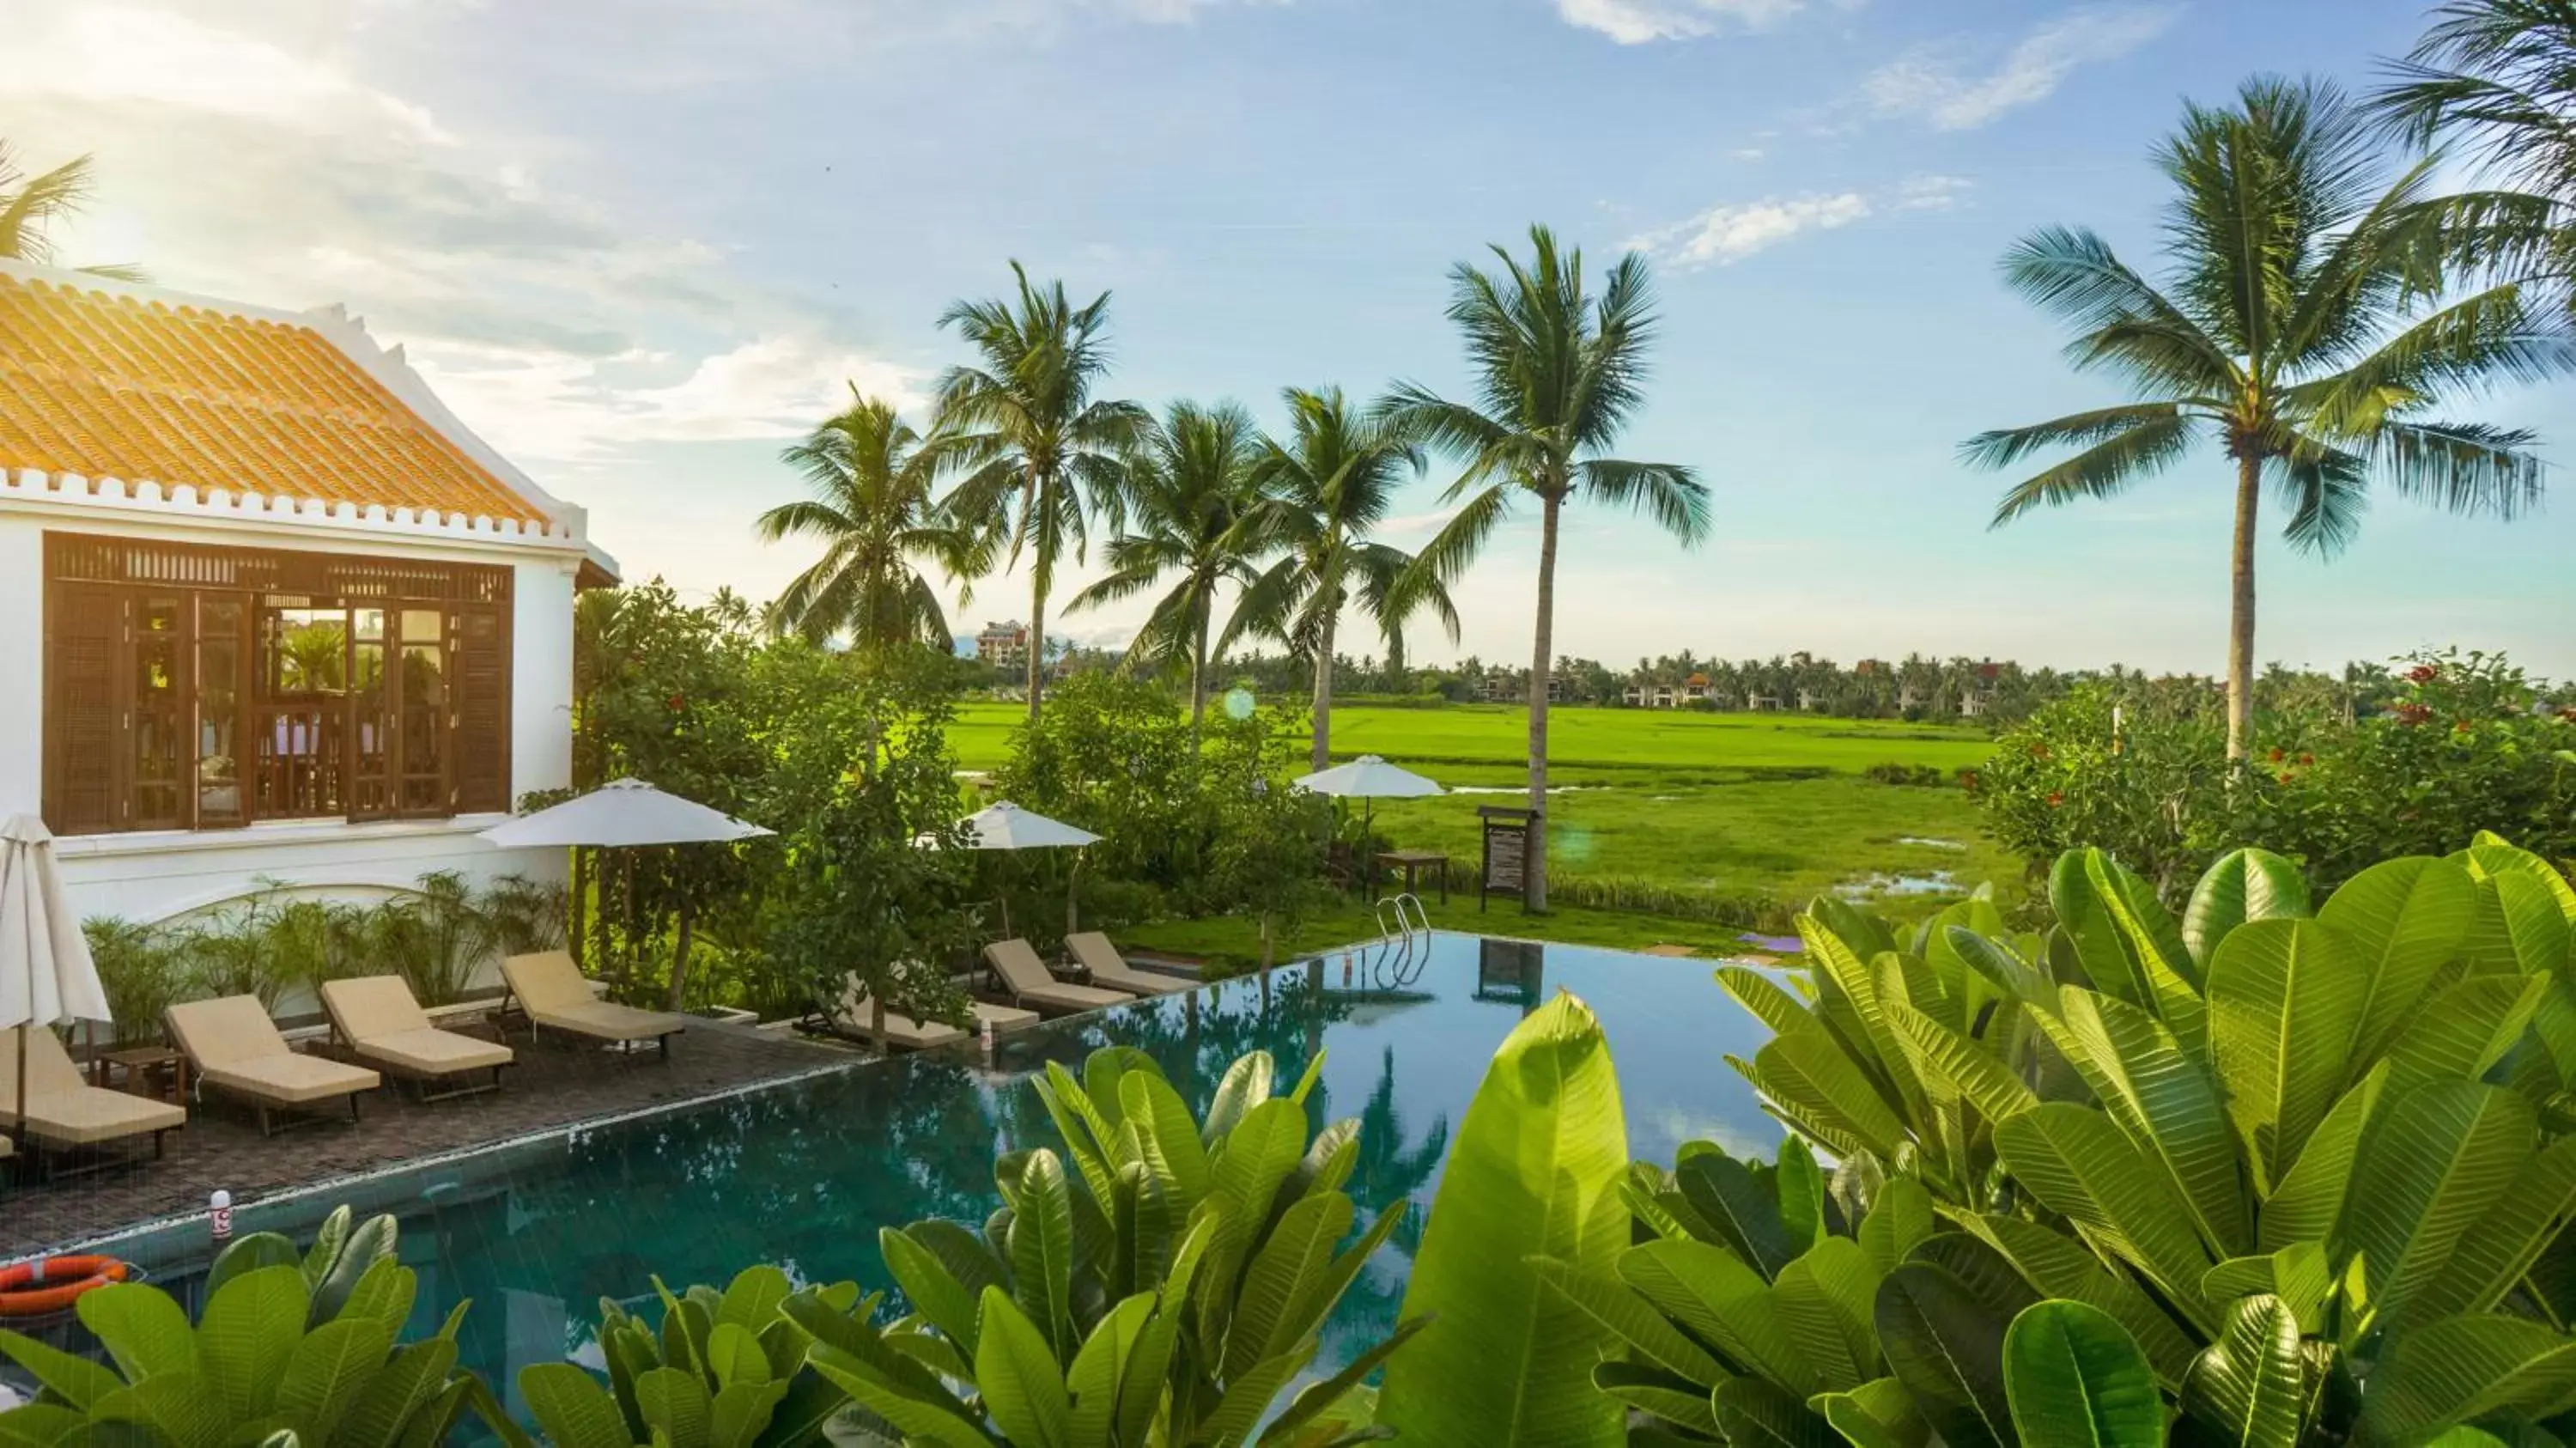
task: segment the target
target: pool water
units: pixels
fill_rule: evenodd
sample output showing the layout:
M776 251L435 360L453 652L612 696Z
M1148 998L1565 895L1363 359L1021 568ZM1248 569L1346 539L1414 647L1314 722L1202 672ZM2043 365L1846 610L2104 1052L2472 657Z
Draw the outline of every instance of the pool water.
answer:
M592 1339L600 1299L648 1300L655 1274L672 1286L722 1282L750 1262L776 1261L799 1280L886 1285L876 1229L937 1215L979 1223L997 1203L990 1162L1002 1150L1059 1143L1027 1079L1050 1059L1075 1066L1097 1045L1130 1044L1149 1053L1198 1110L1235 1057L1259 1048L1276 1057L1284 1091L1319 1049L1327 1061L1310 1107L1317 1122L1359 1116L1362 1151L1349 1189L1367 1214L1408 1196L1422 1209L1360 1277L1329 1327L1317 1368L1328 1372L1391 1329L1447 1147L1495 1049L1517 1021L1558 989L1573 990L1601 1016L1618 1067L1632 1154L1665 1163L1690 1138L1767 1154L1781 1134L1722 1055L1751 1055L1768 1033L1713 984L1709 962L1439 932L1407 954L1371 948L1006 1036L991 1068L967 1049L862 1063L800 1081L369 1177L337 1192L242 1209L236 1231L280 1230L302 1241L338 1201L401 1218L401 1255L421 1276L412 1332L431 1333L457 1301L470 1298L462 1354L524 1418L514 1379L524 1365L570 1358L598 1365ZM189 1300L212 1253L203 1221L122 1237L112 1247Z

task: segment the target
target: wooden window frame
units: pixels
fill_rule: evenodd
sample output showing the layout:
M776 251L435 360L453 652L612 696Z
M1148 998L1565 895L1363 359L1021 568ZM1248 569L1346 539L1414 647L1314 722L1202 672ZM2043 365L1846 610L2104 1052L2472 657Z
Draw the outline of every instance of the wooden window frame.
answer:
M57 834L235 830L263 820L437 819L508 809L514 708L512 569L502 567L295 550L243 548L50 532L46 533L42 770L44 815ZM383 708L388 754L381 807L361 808L356 770L361 696L354 686L358 643L353 626L346 631L338 709L337 811L326 813L261 809L260 727L286 706L270 691L261 620L287 597L304 597L319 612L339 611L354 625L358 610L382 610L386 616ZM180 631L173 645L182 734L179 822L137 820L134 612L145 599L177 600ZM233 729L238 809L225 819L205 820L198 751L205 721L197 679L204 603L238 601ZM405 808L405 785L427 776L406 766L411 746L401 695L401 613L436 611L443 697L433 717L438 758L432 806ZM85 682L106 688L105 719L92 707L77 726L65 720L66 608L82 607ZM111 818L73 817L100 799L97 787L74 791L67 778L76 758L100 761L109 773L105 793ZM489 684L490 698L464 691L466 618L480 620L474 675ZM105 607L117 624L103 644L97 636ZM459 807L469 777L479 794L499 793ZM95 676L102 646L111 652L103 675ZM332 705L314 710L327 729Z

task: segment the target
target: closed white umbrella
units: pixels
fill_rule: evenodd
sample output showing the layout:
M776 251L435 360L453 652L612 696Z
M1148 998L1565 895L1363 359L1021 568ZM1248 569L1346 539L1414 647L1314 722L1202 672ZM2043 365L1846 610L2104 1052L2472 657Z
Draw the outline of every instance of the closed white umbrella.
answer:
M17 1029L16 1136L23 1136L27 1095L28 1031L81 1021L108 1021L112 1018L90 949L63 891L54 858L51 831L35 816L17 815L0 824L0 1029Z
M692 843L720 843L767 836L773 832L631 778L622 778L568 801L483 831L479 837L501 847L630 847Z

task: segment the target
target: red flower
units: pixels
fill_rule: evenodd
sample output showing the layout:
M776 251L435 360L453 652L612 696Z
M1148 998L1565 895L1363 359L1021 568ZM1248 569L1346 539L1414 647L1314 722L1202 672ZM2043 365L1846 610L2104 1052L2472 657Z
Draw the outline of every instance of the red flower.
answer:
M2302 752L2297 761L2302 767L2313 766L2315 761L2313 753Z
M2439 666L2427 663L2419 665L2409 671L2406 676L2410 681L2419 685L2430 682L2440 676Z
M2401 723L2411 726L2418 725L2429 721L2432 712L2428 706L2411 702L2402 702L2395 706L2394 713Z
M2270 762L2279 763L2285 759L2284 751L2276 746L2269 751L2268 758Z
M2472 722L2464 718L2455 722L2454 732L2464 734L2472 732L2473 728Z
M2048 759L2050 752L2048 746L2043 742L2034 742L2030 749L2031 758L2043 760Z
M2278 783L2285 786L2292 783L2293 777L2291 773L2284 771L2278 774L2277 779Z
M667 698L666 703L668 708L673 712L679 712L685 709L686 705L685 695L675 693Z
M2064 797L2062 792L2053 792L2047 796L2047 804L2053 808L2062 806Z

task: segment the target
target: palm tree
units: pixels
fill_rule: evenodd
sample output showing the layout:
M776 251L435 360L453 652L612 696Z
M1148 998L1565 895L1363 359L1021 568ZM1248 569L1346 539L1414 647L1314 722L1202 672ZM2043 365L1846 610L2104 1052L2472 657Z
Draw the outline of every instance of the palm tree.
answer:
M803 473L813 496L765 511L754 527L767 543L802 535L824 541L824 556L794 579L766 611L766 624L775 633L795 632L817 643L844 634L859 648L871 649L916 642L946 650L953 642L936 590L914 561L926 557L954 565L965 550L963 538L934 505L938 456L888 403L860 396L853 385L851 407L818 425L807 438L782 450L780 459Z
M1115 527L1122 520L1127 479L1124 458L1134 452L1151 424L1150 415L1131 401L1093 401L1092 393L1107 371L1106 292L1079 308L1070 305L1061 281L1035 286L1015 260L1016 298L953 303L940 318L974 349L982 365L952 367L939 382L935 431L943 464L965 472L943 505L950 520L974 532L975 547L963 561L973 573L1030 559L1032 598L1027 670L1028 717L1036 719L1042 692L1045 609L1057 567L1069 552L1077 562L1084 556L1089 516L1098 511Z
M93 182L91 156L84 155L30 178L21 171L6 140L0 140L0 258L49 267L59 262L45 229L50 223L75 216L89 198ZM144 273L131 266L105 265L81 268L91 274L132 281L144 281Z
M1071 599L1069 613L1136 595L1170 578L1174 580L1132 642L1126 655L1130 666L1185 663L1189 672L1193 734L1198 732L1205 710L1210 643L1219 591L1227 582L1246 586L1254 576L1249 523L1257 499L1252 472L1259 455L1257 430L1248 412L1232 402L1208 408L1186 401L1175 403L1130 466L1129 530L1112 539L1105 550L1111 573Z
M1255 471L1263 495L1252 524L1257 552L1282 554L1249 585L1219 651L1244 631L1276 639L1313 662L1312 768L1327 768L1336 643L1342 612L1355 602L1385 638L1392 668L1401 668L1403 627L1416 609L1430 608L1455 643L1460 624L1443 582L1433 579L1428 587L1403 586L1415 557L1370 537L1391 513L1397 489L1423 466L1423 455L1376 420L1354 410L1338 387L1315 390L1291 388L1282 393L1292 421L1288 442L1264 439Z
M1541 537L1529 698L1529 808L1546 808L1548 687L1552 661L1555 578L1562 509L1577 496L1638 511L1690 547L1704 539L1710 527L1707 489L1686 465L1625 461L1606 455L1641 405L1654 317L1644 257L1630 252L1610 269L1598 299L1586 293L1580 249L1562 249L1547 227L1532 227L1533 256L1526 267L1498 245L1492 249L1504 268L1498 276L1462 263L1453 269L1449 319L1462 331L1476 384L1476 404L1446 401L1417 384L1399 384L1385 406L1388 419L1402 434L1466 460L1442 501L1468 500L1422 554L1428 575L1453 580L1479 555L1521 494L1535 496L1541 511ZM1546 909L1544 830L1532 833L1527 860L1529 909Z
M2197 442L2217 442L2235 463L2227 758L2241 761L2250 747L2255 618L2254 543L2264 485L2290 510L2283 534L2295 547L2330 556L2355 536L2372 483L2455 512L2515 517L2539 501L2545 479L2526 432L2419 418L2443 392L2463 384L2546 375L2571 360L2566 340L2537 329L2511 281L2428 305L2425 261L2447 243L2448 211L2430 198L2430 158L2389 180L2363 117L2330 84L2254 78L2229 110L2192 107L2157 159L2174 186L2162 288L2127 267L2095 233L2055 227L2026 236L2003 260L2008 285L2076 326L2072 365L2122 377L2139 400L1977 436L1962 447L1967 461L1999 469L2059 445L2084 449L2008 490L1993 516L1997 527L2041 506L2111 497L2183 458Z
M2576 302L2576 262L2576 0L2450 0L2432 10L2432 24L2406 60L2393 64L2391 81L2371 99L2377 117L2412 145L2427 145L2446 135L2462 138L2481 171L2518 190L2458 198L2457 209L2482 246L2482 259L2549 280Z

